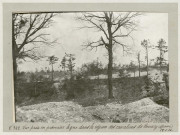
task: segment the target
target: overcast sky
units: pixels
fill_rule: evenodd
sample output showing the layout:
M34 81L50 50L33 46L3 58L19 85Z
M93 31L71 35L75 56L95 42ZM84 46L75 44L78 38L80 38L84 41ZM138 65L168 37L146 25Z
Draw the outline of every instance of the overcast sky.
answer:
M84 63L90 62L99 58L100 61L105 65L108 63L107 50L102 47L98 48L97 51L93 50L94 51L83 50L83 43L88 40L92 40L97 38L104 33L99 33L92 29L77 29L84 25L75 19L75 17L78 14L70 13L65 13L57 16L53 18L54 24L45 31L50 34L50 38L53 39L58 38L59 44L53 47L41 47L41 53L47 56L54 55L59 58L59 63L55 64L55 70L60 70L59 65L61 60L65 53L70 53L75 54L76 59L75 64L76 62L76 68L81 66ZM143 61L145 60L144 55L144 50L141 46L141 41L145 39L149 39L152 45L157 45L158 39L163 38L166 42L168 46L168 13L145 13L144 15L138 18L139 25L138 30L132 33L133 40L130 38L124 39L124 43L131 45L133 52L140 50L141 52L141 58ZM24 62L20 64L18 69L21 71L35 71L36 68L40 70L41 69L45 69L45 67L49 67L49 63L45 58L41 60L36 63L32 62ZM125 55L123 57L122 49L119 45L114 48L114 63L119 64L127 64L132 60L136 62L137 61L134 55L129 56ZM151 49L149 53L149 58L152 59L159 55L159 51ZM167 53L166 56L167 59Z

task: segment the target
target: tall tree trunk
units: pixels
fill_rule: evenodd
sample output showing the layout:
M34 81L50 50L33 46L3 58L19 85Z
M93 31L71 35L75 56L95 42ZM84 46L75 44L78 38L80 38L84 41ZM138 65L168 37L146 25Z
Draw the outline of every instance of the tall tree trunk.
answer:
M160 73L162 73L162 51L160 47Z
M147 89L149 89L149 81L148 77L149 73L148 71L149 71L148 58L148 48L146 48L146 52L147 60Z
M160 61L160 72L162 75L162 65Z
M12 57L13 61L13 71L14 85L14 108L15 106L14 110L16 114L16 112L17 98L17 50L18 52L17 47L14 35L14 22L13 17L14 17L12 14L12 52L13 56L12 54L13 58ZM15 123L16 121L16 115L15 116Z
M14 83L14 90L16 94L16 90L17 78L17 65L16 58L13 58L13 69Z
M13 55L13 69L14 83L14 102L16 106L17 102L17 93L18 95L17 90L17 64L16 57L15 59Z
M147 61L147 79L148 77L148 73L149 75L148 71L149 71L148 58L148 49L146 47L146 51Z
M109 52L109 57L108 70L108 84L109 94L109 98L108 96L109 99L114 98L113 95L112 81L112 68L113 58L112 47L113 46L109 47L108 54Z
M15 114L16 112L17 98L17 93L18 95L17 91L18 93L17 88L17 66L16 57L15 59L13 55L13 69L14 83L14 105L15 109L14 107ZM15 116L15 123L17 121L16 118L16 114Z
M109 39L108 50L109 59L108 68L108 82L109 96L108 98L110 99L114 98L113 94L112 79L112 73L113 67L112 69L113 63L113 54L112 50L113 46L113 34L111 29L112 25L111 18L112 20L112 14L109 14L109 18L107 14L106 13L105 17L106 15L106 19L108 31L109 38L108 41Z

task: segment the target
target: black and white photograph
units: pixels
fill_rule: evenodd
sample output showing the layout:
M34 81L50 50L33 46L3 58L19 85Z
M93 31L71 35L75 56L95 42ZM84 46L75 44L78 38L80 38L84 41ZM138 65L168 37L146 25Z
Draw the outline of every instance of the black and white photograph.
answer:
M31 123L35 122L48 123L84 123L88 122L99 123L169 123L169 115L170 111L169 106L169 76L168 45L168 13L142 12L117 12L109 11L87 12L83 11L73 12L60 12L12 12L12 50L13 60L14 100L15 122L27 122Z

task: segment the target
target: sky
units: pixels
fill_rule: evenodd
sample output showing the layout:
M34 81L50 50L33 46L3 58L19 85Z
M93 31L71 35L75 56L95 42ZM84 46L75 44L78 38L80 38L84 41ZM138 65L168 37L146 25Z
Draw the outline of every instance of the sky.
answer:
M39 51L42 55L51 56L53 55L59 58L59 62L54 65L55 70L60 70L60 62L65 54L65 52L75 54L76 59L75 61L76 65L75 68L79 68L82 64L90 62L97 59L102 62L104 66L108 63L107 51L105 48L101 47L96 50L89 51L82 46L87 40L93 41L101 36L103 33L97 31L92 29L79 29L80 26L81 28L84 24L75 18L79 14L71 13L63 13L65 14L60 14L54 17L52 26L46 29L46 33L50 33L49 38L52 39L58 39L58 43L52 47L42 46ZM150 43L156 46L159 39L163 38L166 42L166 45L168 45L168 13L144 13L142 16L138 17L138 30L132 33L133 40L130 38L123 39L123 43L130 45L133 53L135 54L137 51L141 51L141 60L145 62L145 50L141 46L141 41L145 39L149 39ZM46 58L36 62L29 60L18 65L18 70L23 71L35 71L36 69L40 70L50 66ZM137 65L137 60L135 55L129 55L123 54L122 47L116 45L113 50L114 59L114 63L119 64L128 64L132 59ZM159 54L159 51L154 49L149 49L149 58L152 59L156 58ZM167 53L166 58L167 60Z

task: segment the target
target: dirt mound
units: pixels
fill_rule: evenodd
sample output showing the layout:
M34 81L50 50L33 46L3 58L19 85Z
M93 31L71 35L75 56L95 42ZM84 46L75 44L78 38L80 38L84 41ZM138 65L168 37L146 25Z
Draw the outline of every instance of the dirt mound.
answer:
M16 112L17 118L17 122L54 122L52 123L61 122L113 122L120 123L127 122L131 123L142 122L148 122L161 123L168 122L169 118L169 109L163 106L161 106L155 103L150 99L146 98L141 100L127 104L124 105L116 103L109 103L105 105L91 106L87 107L83 107L73 102L55 102L45 103L27 106L24 106L19 108L18 107Z
M101 121L103 120L103 122L107 122L124 123L122 122L135 123L147 122L158 123L165 123L169 121L169 109L163 106L159 105L155 103L150 99L149 98L145 98L138 101L130 103L123 105L122 104L110 103L104 106L100 106L86 107L86 110L94 116L99 117L99 119L103 119Z
M84 116L84 114L82 106L79 105L72 102L50 102L48 103L37 104L35 105L25 106L18 108L17 109L17 122L22 122L20 121L29 122L80 122L89 121L88 116L89 115Z

